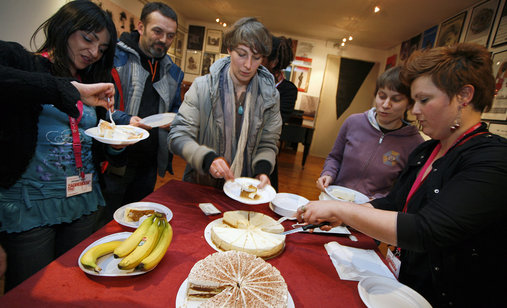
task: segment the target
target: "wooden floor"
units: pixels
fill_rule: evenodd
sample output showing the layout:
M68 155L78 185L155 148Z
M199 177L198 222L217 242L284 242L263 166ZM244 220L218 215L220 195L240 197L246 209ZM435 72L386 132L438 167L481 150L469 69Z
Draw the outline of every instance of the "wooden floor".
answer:
M302 166L302 153L291 149L283 149L278 156L279 172L279 192L293 193L304 197L310 200L317 200L320 193L315 183L321 172L325 159L309 155L307 158L304 169ZM167 173L165 177L158 177L156 189L170 180L175 179L181 180L186 163L181 157L175 155L173 162L174 176Z

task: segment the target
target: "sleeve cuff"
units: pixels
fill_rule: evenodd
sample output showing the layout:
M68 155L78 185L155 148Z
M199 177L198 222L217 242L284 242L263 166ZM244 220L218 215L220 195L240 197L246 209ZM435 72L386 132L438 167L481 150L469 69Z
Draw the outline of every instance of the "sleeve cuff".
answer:
M269 176L271 172L272 166L270 162L266 160L259 160L254 167L254 177L260 174L265 174Z
M203 160L203 165L202 163L203 170L204 172L208 172L211 165L215 159L219 157L215 152L208 152L210 153L206 154Z

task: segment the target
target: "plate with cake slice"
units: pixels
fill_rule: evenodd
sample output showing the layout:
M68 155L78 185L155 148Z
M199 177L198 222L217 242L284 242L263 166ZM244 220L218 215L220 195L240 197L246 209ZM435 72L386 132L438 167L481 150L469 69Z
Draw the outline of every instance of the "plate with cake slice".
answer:
M152 202L135 202L123 206L116 210L113 216L114 220L120 224L128 227L135 228L139 227L140 224L144 218L156 212L163 214L166 218L168 222L172 219L173 215L172 211L164 205Z
M149 137L149 132L139 127L128 125L113 125L106 121L100 120L100 121L97 127L93 127L86 130L85 134L95 139L100 142L107 144L116 145L130 145L136 143Z
M257 188L261 181L253 178L241 177L236 179L233 181L228 181L224 184L223 189L226 195L231 198L242 203L253 205L257 204L261 204L270 202L274 199L276 195L276 191L271 185L267 185L261 189Z

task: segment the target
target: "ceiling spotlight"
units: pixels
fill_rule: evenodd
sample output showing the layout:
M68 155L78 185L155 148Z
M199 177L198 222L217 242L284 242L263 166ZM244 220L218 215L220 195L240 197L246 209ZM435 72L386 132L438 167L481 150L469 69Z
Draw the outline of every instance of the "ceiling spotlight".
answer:
M380 11L380 7L379 6L375 6L374 9L374 13L378 13Z
M216 21L217 23L221 21L220 20L219 18L216 18Z
M351 34L348 39L349 41L353 40L353 38Z
M345 38L343 38L342 41L345 42L348 40Z
M222 25L223 27L227 27L227 23L226 25L225 21Z
M345 46L345 42L343 42L342 41L341 46Z

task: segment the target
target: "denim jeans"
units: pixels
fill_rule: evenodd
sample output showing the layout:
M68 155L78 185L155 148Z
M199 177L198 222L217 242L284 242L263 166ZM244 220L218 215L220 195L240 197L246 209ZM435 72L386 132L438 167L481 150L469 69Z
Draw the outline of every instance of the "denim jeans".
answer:
M15 233L0 232L0 243L5 250L7 255L7 267L5 281L5 293L44 267L71 248L79 243L93 233L93 229L97 218L97 210L95 212L89 215L84 215L80 218L70 223L63 223L58 225L38 227L23 232Z

